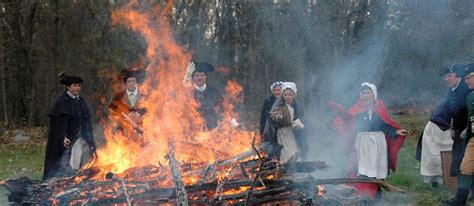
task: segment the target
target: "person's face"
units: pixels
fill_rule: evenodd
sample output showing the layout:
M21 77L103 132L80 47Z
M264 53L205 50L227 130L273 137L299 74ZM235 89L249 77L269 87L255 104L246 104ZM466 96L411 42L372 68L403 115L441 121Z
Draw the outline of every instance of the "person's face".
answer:
M457 77L456 79L456 74L452 72L453 73L449 73L443 76L443 81L450 87L455 87L459 79Z
M295 95L293 91L291 89L287 89L283 91L283 98L285 102L286 103L291 105L293 103Z
M472 90L473 88L474 90L474 75L468 75L470 76L466 76L465 79L465 83L467 84L468 88Z
M360 94L360 100L364 102L367 106L372 105L375 100L374 94L373 94L372 90L368 89L364 89Z
M192 77L193 82L198 86L203 86L206 82L206 77L207 79L206 73L202 72L195 72Z
M137 81L135 77L131 77L127 78L127 79L125 83L126 89L129 91L135 91L135 90L137 87Z
M281 90L283 89L279 86L274 86L273 91L272 91L274 96L277 97L279 97L281 94Z
M81 90L81 84L77 83L74 83L69 86L67 86L67 91L68 91L74 96L80 95L79 94Z

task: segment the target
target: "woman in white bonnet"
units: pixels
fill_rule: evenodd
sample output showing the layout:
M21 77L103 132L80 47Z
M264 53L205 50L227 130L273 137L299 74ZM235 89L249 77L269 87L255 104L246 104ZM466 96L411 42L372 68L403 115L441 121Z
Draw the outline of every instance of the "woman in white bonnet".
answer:
M265 99L261 112L260 121L260 135L263 135L264 130L267 119L268 119L269 113L271 109L277 98L281 96L283 82L279 81L275 81L270 87L270 89L272 93L267 99Z
M264 139L282 146L279 154L279 158L281 163L296 161L300 160L301 153L300 149L295 138L294 130L300 130L304 128L304 126L299 117L297 106L295 99L297 92L296 84L292 82L284 82L282 85L282 96L276 100L270 112L270 116L268 119L266 128L264 132ZM272 131L271 127L275 128Z
M376 85L365 82L361 85L359 100L350 109L346 110L343 107L332 102L328 102L328 106L339 114L335 120L337 130L340 135L353 150L348 150L349 165L348 174L348 178L365 177L379 179L386 179L390 168L395 173L398 152L403 144L404 138L407 134L406 130L402 129L396 122L392 120L386 107L382 100L376 97L378 96ZM358 190L360 194L376 197L378 187L373 184L359 183L354 185Z

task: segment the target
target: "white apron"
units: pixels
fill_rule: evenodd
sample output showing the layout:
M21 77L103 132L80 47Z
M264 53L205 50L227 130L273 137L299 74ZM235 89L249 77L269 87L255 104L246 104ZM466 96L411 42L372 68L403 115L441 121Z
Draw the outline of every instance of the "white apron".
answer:
M449 130L443 131L435 124L431 122L428 122L424 130L422 140L422 145L421 158L420 171L421 175L428 176L441 176L442 172L440 152L443 151L450 151L452 148L453 141Z
M387 145L384 133L381 131L374 132L358 132L356 136L355 143L355 147L357 152L358 164L358 174L373 178L382 179L386 179L388 172L388 162Z
M280 145L284 145L281 151L280 158L281 163L284 163L291 159L292 161L296 161L299 160L301 153L296 142L292 127L284 127L277 130L277 140ZM287 104L284 105L288 107L291 117L292 120L294 117L294 108Z

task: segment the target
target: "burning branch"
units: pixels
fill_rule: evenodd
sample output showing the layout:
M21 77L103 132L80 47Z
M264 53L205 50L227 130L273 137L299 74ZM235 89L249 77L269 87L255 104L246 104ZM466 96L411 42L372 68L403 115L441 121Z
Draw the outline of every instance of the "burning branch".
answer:
M175 152L174 148L174 144L173 142L169 142L169 147L168 158L169 166L172 172L173 180L175 187L176 195L177 205L184 206L189 206L186 190L179 171L179 165L177 161L174 156Z
M260 154L259 153L259 152L255 146L256 135L254 135L252 143L252 147L257 155L260 162L260 164L257 173L254 178L250 188L246 196L245 205L248 205L250 200L250 198L252 195L253 190L255 186L256 182L260 177L262 170L263 167L265 163Z

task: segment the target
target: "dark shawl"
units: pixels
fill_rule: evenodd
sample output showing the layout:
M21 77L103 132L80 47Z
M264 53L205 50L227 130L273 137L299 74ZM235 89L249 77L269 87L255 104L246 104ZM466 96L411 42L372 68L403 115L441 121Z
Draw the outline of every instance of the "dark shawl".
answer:
M269 113L271 109L277 98L273 95L272 95L265 99L261 112L260 121L260 133L262 136L265 128L265 126L266 122L269 115Z
M277 121L273 120L268 115L264 129L263 136L263 141L262 146L265 151L271 156L279 156L279 152L282 146L278 144L277 139L277 130L280 128L290 126L292 121L297 119L301 119L303 115L302 109L301 107L301 103L295 99L293 102L292 106L294 109L294 118L291 120L286 119L285 117L283 121ZM305 141L301 137L301 132L294 131L295 137L299 147L302 151L302 153L305 153ZM287 107L283 107L285 103L282 97L278 97L275 102L272 106L270 111L278 110L282 108L284 109Z

